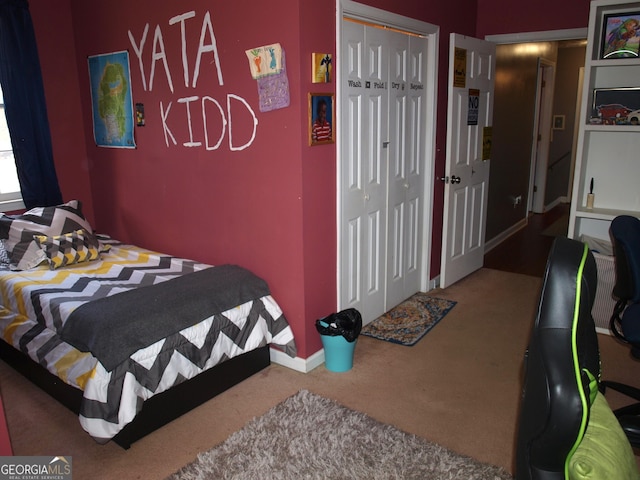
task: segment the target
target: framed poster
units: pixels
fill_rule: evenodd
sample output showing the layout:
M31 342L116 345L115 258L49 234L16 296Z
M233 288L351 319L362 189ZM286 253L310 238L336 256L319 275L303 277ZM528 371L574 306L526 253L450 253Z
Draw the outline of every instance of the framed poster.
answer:
M454 53L454 71L453 86L457 88L466 88L466 79L467 51L468 50L456 47Z
M312 53L312 83L331 83L332 61L332 55L327 53Z
M594 89L593 93L592 108L590 119L590 124L619 125L637 125L640 114L640 87L633 87L631 88L610 88Z
M97 146L117 148L136 148L134 134L135 116L132 99L128 51L122 51L113 53L92 56L88 57L94 137Z
M604 14L602 22L602 36L600 54L600 59L635 58L639 57L640 33L640 11L626 13Z
M479 108L480 98L480 89L469 89L468 109L467 120L467 125L478 125Z
M333 123L335 114L334 105L334 95L323 93L309 93L309 144L312 146L323 144L335 143L335 131Z
M492 152L492 126L483 127L482 148L482 161L490 160Z

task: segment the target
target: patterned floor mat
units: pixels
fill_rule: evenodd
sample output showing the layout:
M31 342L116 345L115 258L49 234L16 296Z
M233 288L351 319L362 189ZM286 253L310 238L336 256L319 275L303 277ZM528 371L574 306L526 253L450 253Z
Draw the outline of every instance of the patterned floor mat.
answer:
M407 300L362 328L361 334L382 340L407 346L413 346L427 333L455 306L457 302L449 300L432 297L425 293L418 292Z

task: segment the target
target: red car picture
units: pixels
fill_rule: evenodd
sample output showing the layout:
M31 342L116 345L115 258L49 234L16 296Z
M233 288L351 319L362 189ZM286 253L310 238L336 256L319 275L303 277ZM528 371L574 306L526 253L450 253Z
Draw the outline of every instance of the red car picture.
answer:
M602 119L602 122L606 124L617 123L621 122L621 121L626 123L627 115L634 110L625 106L621 104L606 104L604 105L600 105L596 107L598 116Z

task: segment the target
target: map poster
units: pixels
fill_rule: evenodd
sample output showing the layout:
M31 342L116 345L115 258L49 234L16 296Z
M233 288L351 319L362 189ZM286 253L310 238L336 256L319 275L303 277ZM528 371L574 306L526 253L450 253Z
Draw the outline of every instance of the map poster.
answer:
M97 146L117 148L135 148L134 129L134 115L131 88L128 51L121 51L108 54L97 55L88 57L93 119L94 138Z

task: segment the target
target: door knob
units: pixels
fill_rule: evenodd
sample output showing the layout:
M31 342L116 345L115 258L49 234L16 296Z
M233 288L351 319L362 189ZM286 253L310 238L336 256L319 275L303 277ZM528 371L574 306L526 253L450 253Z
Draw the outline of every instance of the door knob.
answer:
M440 180L444 182L444 183L459 184L461 181L461 177L460 177L453 175L450 177L446 176L440 177Z

